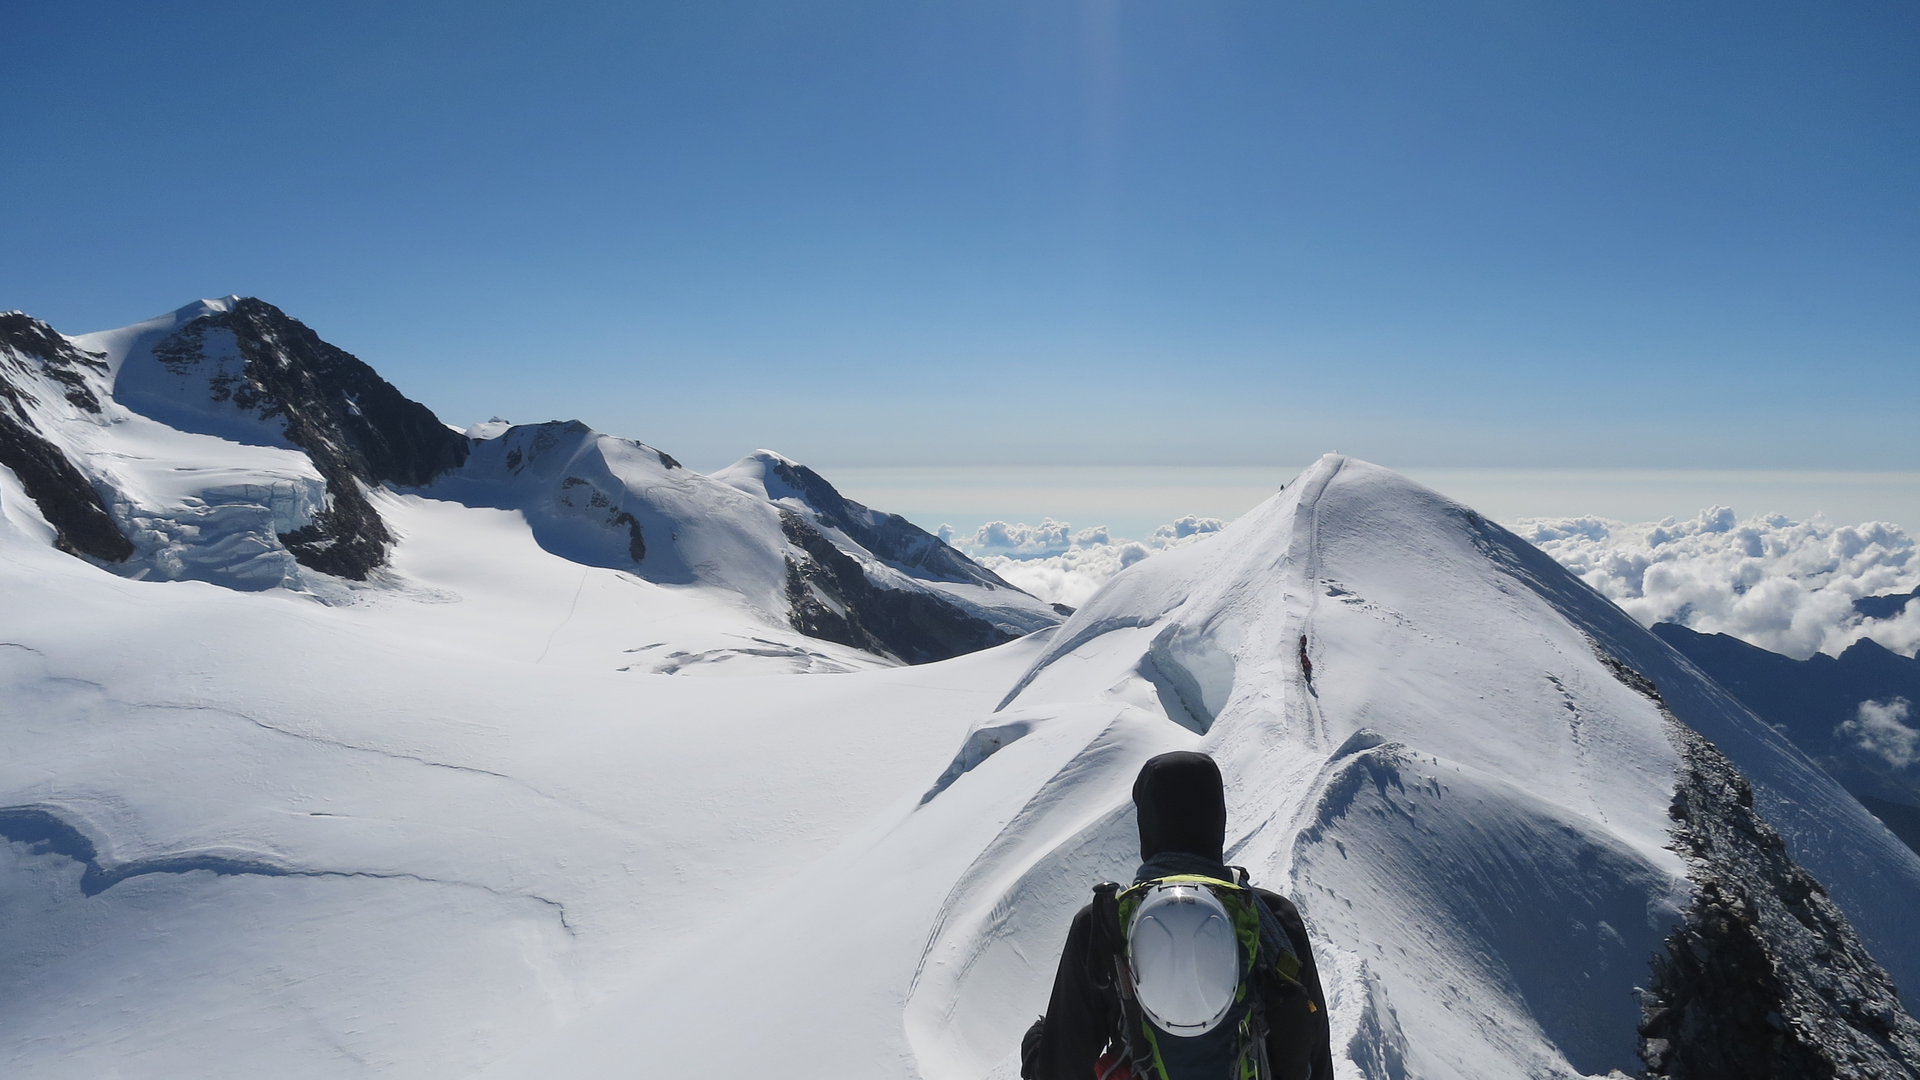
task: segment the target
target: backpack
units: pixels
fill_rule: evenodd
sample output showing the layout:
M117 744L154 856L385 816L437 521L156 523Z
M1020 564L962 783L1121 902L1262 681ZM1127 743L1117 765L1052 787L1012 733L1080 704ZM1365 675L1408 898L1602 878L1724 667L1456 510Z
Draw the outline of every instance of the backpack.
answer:
M1273 1072L1267 1057L1268 1011L1273 1003L1306 996L1297 979L1302 965L1292 944L1269 909L1247 883L1247 871L1232 866L1233 881L1197 874L1168 875L1123 887L1110 881L1094 887L1092 948L1089 960L1094 985L1114 994L1120 1003L1119 1029L1112 1037L1115 1061L1137 1080L1272 1080ZM1189 884L1209 890L1229 915L1238 944L1239 981L1226 1017L1202 1036L1181 1037L1159 1028L1135 999L1127 937L1142 900L1159 885Z

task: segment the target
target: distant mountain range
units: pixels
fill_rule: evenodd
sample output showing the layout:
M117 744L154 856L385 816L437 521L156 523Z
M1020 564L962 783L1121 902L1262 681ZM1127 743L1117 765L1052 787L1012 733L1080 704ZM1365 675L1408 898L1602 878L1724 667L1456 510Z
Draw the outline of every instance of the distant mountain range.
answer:
M1765 650L1725 634L1701 634L1677 624L1661 623L1651 629L1826 769L1906 843L1920 852L1920 759L1900 753L1900 745L1877 745L1872 732L1861 725L1861 704L1920 705L1920 658L1903 657L1866 638L1856 642L1837 658L1820 653L1801 661ZM1909 598L1869 598L1881 602Z
M893 660L919 664L989 647L1060 621L1064 616L904 519L848 500L817 472L764 450L711 477L693 472L662 451L571 422L450 428L363 363L264 300L227 296L118 330L69 338L22 312L0 315L0 463L14 470L63 549L127 577L208 581L234 589L325 589L325 579L365 583L386 571L396 536L371 496L381 489L521 513L542 548L584 565L626 570L655 583L728 589L770 624Z
M1898 617L1911 602L1920 597L1920 587L1909 592L1857 598L1853 603L1854 610L1866 618L1887 619Z
M765 1068L835 1080L1010 1080L1075 916L1096 882L1131 878L1141 855L1130 790L1143 762L1170 749L1207 751L1226 782L1228 861L1297 901L1311 935L1341 1075L1365 1080L1920 1076L1920 939L1911 932L1920 857L1861 804L1912 805L1901 764L1912 663L1868 646L1799 664L1719 639L1645 627L1542 550L1480 514L1386 469L1331 453L1226 529L1126 566L1070 614L1026 594L905 520L849 501L813 470L766 450L708 476L647 445L563 421L450 428L361 363L267 303L229 296L112 332L68 337L19 312L0 318L0 1002L0 1072L7 1076L404 1077L425 1080L719 1075Z

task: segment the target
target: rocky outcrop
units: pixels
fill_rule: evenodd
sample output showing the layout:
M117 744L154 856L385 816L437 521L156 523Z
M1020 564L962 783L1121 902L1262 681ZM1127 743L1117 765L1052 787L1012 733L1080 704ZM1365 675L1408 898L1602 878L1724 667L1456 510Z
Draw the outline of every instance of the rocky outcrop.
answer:
M101 403L92 386L92 379L105 374L107 366L99 355L80 349L46 323L18 311L0 313L0 347L13 352L16 370L24 372L31 363L42 377L60 386L68 403L85 413L97 415L101 412Z
M556 503L585 514L604 512L606 528L624 530L626 537L626 554L636 565L646 559L646 546L642 527L633 514L613 504L612 498L587 479L576 476L567 476L561 483Z
M1920 1076L1920 1023L1905 1011L1893 980L1873 957L1821 883L1794 861L1781 837L1758 813L1751 784L1717 748L1673 716L1651 681L1604 652L1600 655L1618 678L1660 706L1682 761L1671 806L1673 848L1686 859L1696 894L1652 965L1653 979L1642 995L1641 1054L1651 1080L1716 1080L1727 1076L1756 1080L1911 1079Z
M1724 634L1702 634L1677 624L1661 623L1651 630L1776 730L1784 734L1880 818L1913 849L1920 847L1920 764L1875 752L1849 731L1863 701L1920 703L1920 659L1900 655L1869 639L1858 640L1837 657L1817 653L1803 661L1777 654Z
M307 588L300 568L360 581L387 562L395 538L370 493L377 486L521 513L541 547L568 561L626 571L661 585L707 585L732 591L760 618L892 659L925 662L993 646L1059 621L1061 615L896 515L878 513L845 498L815 472L767 451L750 458L740 483L692 472L662 451L569 422L516 426L497 419L469 434L451 430L361 362L267 302L238 296L204 300L124 329L71 340L22 315L0 320L0 355L17 375L0 382L0 457L15 468L66 549L110 562L130 578L206 581L238 589ZM127 421L173 453L207 458L173 466L112 451L113 432ZM191 437L176 440L144 426L148 421Z
M105 365L98 357L80 350L46 324L19 312L0 313L0 464L11 469L56 534L56 545L70 553L87 555L105 562L122 562L134 553L133 545L115 524L96 488L59 447L37 430L30 408L40 402L32 384L58 386L66 402L83 413L98 414L102 408L88 376L104 373Z
M1685 764L1671 810L1676 847L1688 860L1699 892L1654 964L1654 979L1644 999L1643 1056L1653 1077L1689 1080L1724 1077L1790 1080L1843 1077L1909 1080L1920 1075L1920 1025L1903 1008L1893 981L1872 957L1822 885L1788 856L1783 840L1755 812L1751 787L1718 750L1690 730L1675 725Z
M810 510L817 523L837 530L892 568L919 579L980 585L988 588L1013 589L1005 580L899 515L875 511L841 495L833 485L809 467L766 452L756 456L762 460L766 493L769 499L796 498Z
M321 339L303 324L263 301L246 297L227 309L195 318L153 347L154 360L177 376L204 370L206 390L212 399L283 427L285 440L306 451L327 483L328 503L307 525L279 537L302 566L358 581L384 562L393 539L363 488L387 482L417 488L467 460L469 439L447 428L428 408L405 397L362 361ZM215 330L229 332L245 364L238 372L207 360L207 339Z
M793 628L806 635L915 663L936 661L998 645L1021 635L971 613L933 593L880 587L871 582L858 564L794 512L783 509L780 520L785 536L804 556L787 560L787 590Z

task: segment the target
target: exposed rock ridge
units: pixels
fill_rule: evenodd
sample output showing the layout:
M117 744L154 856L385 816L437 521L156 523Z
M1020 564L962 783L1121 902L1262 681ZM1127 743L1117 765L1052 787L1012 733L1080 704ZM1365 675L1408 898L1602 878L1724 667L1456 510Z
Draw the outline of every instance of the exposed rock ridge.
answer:
M821 523L838 530L891 567L913 577L957 583L970 583L992 588L1017 588L899 515L876 511L841 495L826 479L807 466L768 454L770 471L797 494Z
M614 505L612 498L584 478L576 476L567 476L560 485L559 503L584 513L606 511L605 523L608 528L627 530L627 553L634 563L641 563L646 557L646 547L641 525L633 514ZM575 489L584 487L586 491L576 498Z
M1877 619L1896 619L1908 605L1916 600L1920 600L1920 586L1908 592L1856 598L1853 603L1854 610L1865 617Z
M1837 657L1817 653L1805 660L1795 660L1723 634L1702 634L1677 624L1661 622L1650 629L1750 709L1759 718L1786 736L1880 818L1911 847L1920 850L1920 831L1903 824L1920 815L1920 763L1893 761L1845 733L1845 723L1855 718L1862 701L1901 699L1920 703L1920 660L1895 653L1869 638L1859 639Z
M784 535L806 557L787 560L787 594L791 609L791 625L800 633L916 664L939 660L1004 643L1020 635L963 610L932 593L878 587L869 580L855 559L841 551L794 511L782 509L781 524Z
M0 313L0 463L13 471L56 533L56 546L69 553L86 555L107 562L122 562L134 553L134 546L116 525L91 481L78 469L61 448L41 435L28 408L41 402L26 383L43 380L59 386L67 403L84 412L98 415L102 408L87 373L103 374L107 365L96 355L79 349L49 326L20 312Z
M416 488L466 461L471 441L443 425L428 408L405 397L364 362L319 338L305 325L259 299L244 298L225 311L198 316L153 348L155 359L178 374L202 363L206 332L219 328L231 332L245 361L244 376L209 375L209 389L215 401L227 401L264 419L284 422L286 440L305 450L327 482L328 503L308 525L279 537L303 566L358 581L385 562L393 537L361 488L387 482Z
M64 397L73 406L89 414L98 415L101 411L101 404L90 379L105 375L109 367L102 355L80 349L49 325L22 312L0 313L0 346L15 353L14 364L26 371L25 360L30 359L36 363L39 374L62 387Z
M1756 1080L1829 1080L1837 1077L1906 1080L1920 1076L1920 1024L1904 1010L1892 979L1872 956L1820 882L1792 860L1782 839L1756 811L1751 785L1715 746L1674 717L1649 679L1598 649L1615 676L1660 706L1683 761L1671 808L1673 848L1686 859L1697 894L1666 943L1666 954L1653 957L1651 986L1642 994L1641 1055L1651 1080L1715 1080L1726 1076Z

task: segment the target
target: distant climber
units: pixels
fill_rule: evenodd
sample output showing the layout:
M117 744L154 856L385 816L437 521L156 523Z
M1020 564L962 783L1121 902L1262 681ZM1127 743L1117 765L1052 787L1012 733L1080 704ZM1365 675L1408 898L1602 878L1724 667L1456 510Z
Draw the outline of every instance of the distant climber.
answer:
M1133 787L1143 861L1130 887L1104 882L1071 923L1046 1014L1027 1031L1021 1047L1021 1076L1027 1080L1331 1080L1330 1034L1323 993L1303 923L1294 903L1274 893L1250 886L1246 870L1224 865L1225 805L1219 766L1206 754L1176 751L1146 761Z

